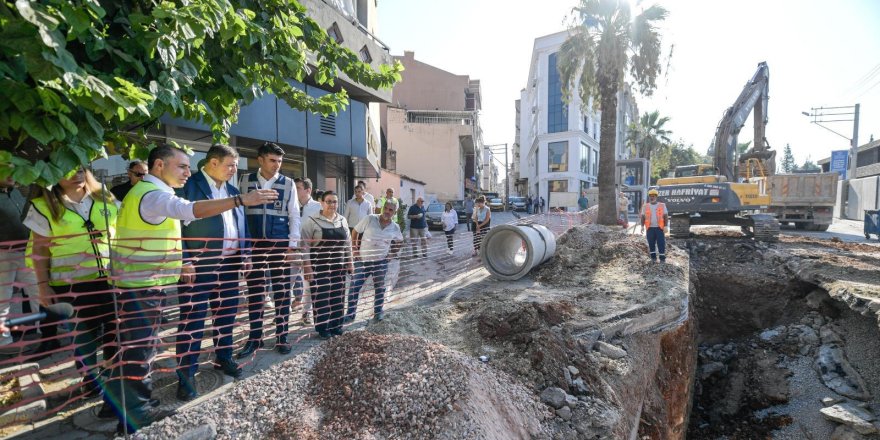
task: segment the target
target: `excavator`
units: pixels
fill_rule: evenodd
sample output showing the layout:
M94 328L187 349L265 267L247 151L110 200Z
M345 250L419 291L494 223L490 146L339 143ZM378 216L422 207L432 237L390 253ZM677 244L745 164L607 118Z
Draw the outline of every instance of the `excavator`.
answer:
M670 219L670 232L673 237L684 238L689 236L691 225L729 225L740 226L744 232L759 241L777 241L779 233L779 223L774 216L766 213L770 203L770 194L766 178L775 172L775 152L770 146L765 136L767 116L769 81L769 70L766 62L761 62L752 78L745 86L734 104L726 110L717 128L713 142L713 164L688 165L676 168L673 177L658 179L659 199L665 203ZM750 113L754 113L754 146L736 158L737 138Z

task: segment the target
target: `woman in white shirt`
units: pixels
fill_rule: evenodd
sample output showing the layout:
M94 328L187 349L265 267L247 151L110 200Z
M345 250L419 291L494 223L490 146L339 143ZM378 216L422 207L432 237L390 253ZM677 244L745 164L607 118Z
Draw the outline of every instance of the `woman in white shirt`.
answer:
M453 252L453 236L458 223L458 217L457 213L453 208L451 203L447 202L445 205L445 210L441 218L442 223L447 242L448 249L447 253L451 255Z

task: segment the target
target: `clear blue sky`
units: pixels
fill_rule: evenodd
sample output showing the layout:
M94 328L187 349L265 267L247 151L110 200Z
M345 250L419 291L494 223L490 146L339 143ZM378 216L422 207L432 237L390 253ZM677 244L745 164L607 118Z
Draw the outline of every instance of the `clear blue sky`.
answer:
M769 123L766 136L779 155L788 142L799 164L809 157L814 161L829 156L831 150L848 148L847 140L811 123L800 113L813 107L861 104L859 143L864 144L871 134L880 139L880 0L842 0L834 2L811 0L783 0L695 1L658 1L671 12L662 30L666 46L674 45L669 69L659 80L653 98L638 97L640 112L656 110L672 118L668 125L675 139L680 138L705 153L724 110L732 104L760 61L766 61L770 69ZM577 2L569 0L544 0L533 2L486 0L427 2L406 0L379 0L379 38L390 46L392 55L401 55L405 49L415 51L416 59L457 74L465 74L482 81L484 142L489 144L514 142L514 103L526 82L534 38L565 29L565 17ZM830 127L850 138L852 122L830 123ZM752 140L751 121L742 129L740 141Z

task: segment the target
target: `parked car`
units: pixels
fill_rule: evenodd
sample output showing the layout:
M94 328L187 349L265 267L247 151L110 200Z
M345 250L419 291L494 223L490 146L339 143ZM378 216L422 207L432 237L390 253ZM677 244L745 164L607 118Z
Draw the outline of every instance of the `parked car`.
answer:
M527 207L526 205L527 201L525 197L511 196L513 197L509 197L509 206L511 210L516 211L527 211Z
M451 202L453 207L457 214L459 224L467 222L468 216L464 204L464 200L455 200Z
M504 208L504 204L501 198L493 198L488 200L488 207L493 211L502 211Z
M442 214L444 211L444 204L436 203L432 203L427 206L426 211L426 216L427 224L429 229L443 229L442 220Z

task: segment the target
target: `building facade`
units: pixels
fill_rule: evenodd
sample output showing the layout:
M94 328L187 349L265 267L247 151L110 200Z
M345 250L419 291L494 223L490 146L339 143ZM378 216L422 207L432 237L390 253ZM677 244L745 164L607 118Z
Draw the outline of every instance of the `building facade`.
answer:
M291 84L315 98L342 89L346 90L350 98L349 106L334 115L325 116L293 109L281 99L269 93L241 109L237 123L231 127L229 144L238 150L242 158L239 169L241 173L255 172L258 167L256 159L257 148L266 141L275 142L287 151L282 173L295 177L307 176L313 181L316 188L336 190L343 199L348 198L356 179L378 178L381 152L379 117L380 111L379 104L390 102L392 91L374 89L358 84L341 72L333 87L318 85L308 77L302 82L290 80ZM375 0L340 0L329 2L318 0L301 0L309 15L341 45L360 55L361 60L378 69L379 65L393 62L388 48L375 36L378 26ZM210 128L200 121L191 121L164 117L159 129L149 132L150 137L158 141L173 141L192 148L197 152L191 161L193 169L211 145ZM127 161L118 156L94 162L93 167L97 173L109 177L124 175Z
M479 117L481 106L481 93L480 82L465 75L456 75L417 60L412 52L405 52L403 56L394 56L404 65L403 80L393 88L391 104L381 106L381 122L383 138L384 166L391 171L410 176L425 182L427 199L440 201L459 200L480 190L483 170L483 145Z
M582 112L580 99L576 95L568 105L563 101L560 76L557 67L557 54L568 33L560 32L535 39L526 87L521 91L520 101L519 140L519 175L516 182L522 196L543 197L548 208L575 208L579 191L595 186L597 182L600 127L600 113L592 110L592 105L587 106L588 111Z

